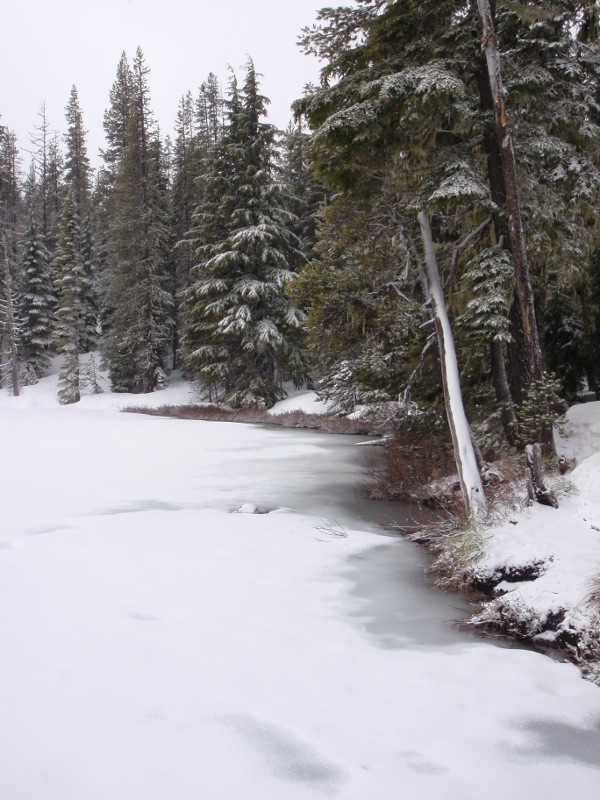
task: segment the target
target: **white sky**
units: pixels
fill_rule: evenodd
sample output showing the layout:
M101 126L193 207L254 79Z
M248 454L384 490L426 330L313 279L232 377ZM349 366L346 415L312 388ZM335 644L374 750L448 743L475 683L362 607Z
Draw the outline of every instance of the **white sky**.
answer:
M304 55L295 43L303 26L313 23L318 9L331 3L322 0L127 0L8 0L2 11L3 42L0 51L0 73L3 77L0 99L0 122L16 133L20 147L30 148L30 133L39 121L38 112L44 100L50 125L62 133L65 128L64 111L72 84L77 86L88 137L88 151L93 162L97 165L97 150L103 143L103 114L121 53L125 50L131 62L138 44L143 50L148 68L152 107L164 133L171 133L180 97L189 89L194 94L211 70L226 87L229 64L241 75L248 56L253 58L257 71L263 75L261 92L271 99L269 120L283 129L290 118L289 104L300 95L305 84L316 79L319 66L315 59Z

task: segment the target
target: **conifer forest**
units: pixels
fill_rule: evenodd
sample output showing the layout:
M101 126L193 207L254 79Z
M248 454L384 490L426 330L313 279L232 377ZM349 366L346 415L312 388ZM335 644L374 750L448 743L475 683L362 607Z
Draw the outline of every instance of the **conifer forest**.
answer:
M54 356L60 356L59 400L65 404L77 402L84 382L79 356L93 351L96 365L108 371L114 392L148 393L160 389L169 373L180 368L197 384L205 400L235 407L269 407L285 396L284 384L314 386L336 414L366 404L393 430L407 421L423 435L447 429L446 374L433 289L440 288L454 345L462 400L478 448L485 454L541 440L564 402L600 387L600 81L599 6L591 0L507 1L495 0L357 0L351 5L322 9L317 24L300 32L300 47L321 62L320 80L294 102L289 128L281 132L267 122L268 99L261 94L259 59L221 85L215 75L189 77L199 88L180 97L173 137L164 136L153 116L148 64L141 49L120 59L111 88L108 75L101 167L93 171L86 144L85 116L75 84L66 102L64 131L50 131L44 106L33 123L33 142L19 143L4 116L0 130L0 291L1 381L15 391L40 379Z

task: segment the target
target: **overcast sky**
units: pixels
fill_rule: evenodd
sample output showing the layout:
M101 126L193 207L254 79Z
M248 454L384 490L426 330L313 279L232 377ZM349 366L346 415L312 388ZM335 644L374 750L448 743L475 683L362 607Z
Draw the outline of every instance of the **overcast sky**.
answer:
M88 134L88 150L94 164L98 163L96 152L103 143L102 120L121 53L125 50L131 63L138 45L142 47L148 68L152 107L164 133L171 133L179 99L189 89L194 94L211 70L226 86L229 64L241 75L248 56L253 58L257 71L263 75L262 92L271 99L268 119L279 127L285 127L290 118L289 104L302 93L303 85L318 78L318 62L300 51L296 42L303 26L313 24L318 8L338 3L315 0L56 0L8 0L3 4L2 19L0 122L16 133L20 147L29 148L30 134L37 123L40 106L45 101L50 127L65 132L64 111L72 84L76 84Z

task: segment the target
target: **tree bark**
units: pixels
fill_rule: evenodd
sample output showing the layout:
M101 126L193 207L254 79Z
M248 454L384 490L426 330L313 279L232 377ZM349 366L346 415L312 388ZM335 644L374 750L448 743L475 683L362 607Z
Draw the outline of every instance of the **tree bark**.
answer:
M431 302L441 359L442 378L446 412L452 439L455 459L466 511L471 520L476 521L484 515L486 510L486 501L478 469L469 426L464 409L454 342L443 294L433 243L429 221L424 212L419 212L418 217L424 246L426 270L429 294Z
M490 345L490 354L492 381L497 399L501 408L501 417L505 434L510 445L515 445L518 431L518 420L515 412L512 398L509 387L505 364L503 346L502 342L497 340L493 340Z
M526 477L528 497L530 503L535 502L555 508L558 508L558 503L552 490L548 489L544 481L541 456L541 448L539 444L535 444L526 446Z
M489 0L477 0L478 10L482 28L482 46L485 52L490 85L492 92L496 135L499 142L508 219L507 231L515 270L516 291L521 317L526 354L529 382L541 381L543 376L542 356L537 327L533 295L523 234L514 148L506 113L505 96L494 29L492 13Z

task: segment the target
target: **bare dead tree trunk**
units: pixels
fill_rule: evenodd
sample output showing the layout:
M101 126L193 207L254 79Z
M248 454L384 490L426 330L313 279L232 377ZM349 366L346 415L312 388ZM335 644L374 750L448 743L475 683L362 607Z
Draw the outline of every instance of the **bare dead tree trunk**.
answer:
M424 212L420 212L418 216L424 247L427 279L441 359L442 378L446 411L453 444L454 455L466 511L469 517L475 521L483 516L486 510L486 502L472 441L470 427L464 410L455 347L438 270L429 221Z
M3 256L2 283L4 294L3 302L6 318L5 328L8 342L8 355L12 382L13 396L19 396L19 382L17 352L17 338L16 325L14 313L12 287L6 238L4 234L2 236Z
M530 503L535 502L555 508L558 508L558 503L554 494L551 489L547 488L543 476L541 453L541 448L539 444L535 444L526 446L526 478L528 497Z
M497 139L500 145L500 150L508 216L508 236L515 269L516 291L521 316L530 382L541 381L543 376L543 362L536 321L535 309L523 234L514 148L506 113L505 100L506 93L503 85L498 52L496 44L492 12L489 0L477 0L478 10L482 28L482 46L485 52L490 85L493 97L494 116Z

